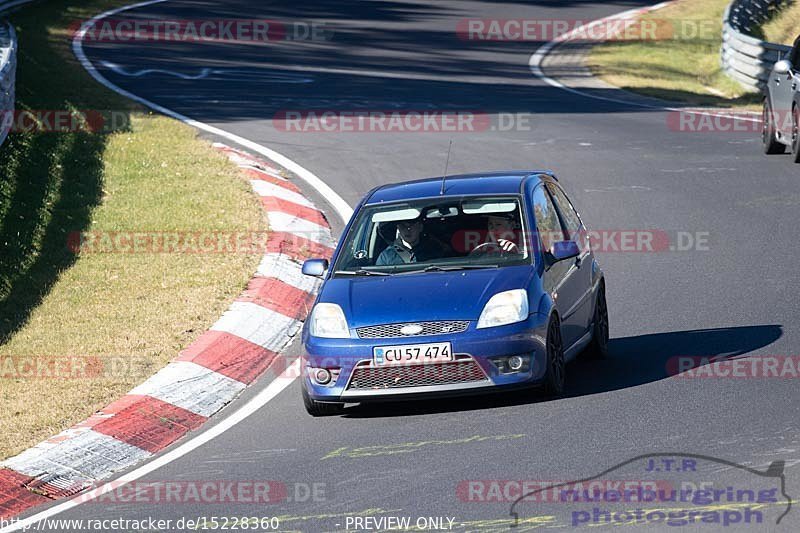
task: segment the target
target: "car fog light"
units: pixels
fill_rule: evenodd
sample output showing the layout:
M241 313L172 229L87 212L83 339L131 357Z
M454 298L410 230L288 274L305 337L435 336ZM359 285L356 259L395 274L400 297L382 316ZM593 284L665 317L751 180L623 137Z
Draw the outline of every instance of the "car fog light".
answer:
M515 355L508 358L508 364L509 368L513 371L518 371L523 367L524 361L522 357Z
M314 381L320 385L327 385L331 380L331 374L329 370L320 368L316 370L313 374Z

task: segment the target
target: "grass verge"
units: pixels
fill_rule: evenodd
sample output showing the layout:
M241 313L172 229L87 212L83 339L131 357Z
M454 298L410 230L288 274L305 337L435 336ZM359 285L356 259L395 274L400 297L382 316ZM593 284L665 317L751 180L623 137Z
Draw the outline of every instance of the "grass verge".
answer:
M794 41L800 33L800 3L796 2L790 4L786 4L771 20L764 24L761 28L763 39L771 42L789 45L793 45Z
M623 89L649 96L701 106L760 108L760 95L747 91L723 72L720 66L720 50L723 13L730 0L681 0L676 3L640 17L660 29L656 34L665 37L660 39L607 41L594 47L589 57L589 66L594 74L609 83Z
M96 83L81 67L71 52L71 27L99 12L129 2L125 0L52 0L28 6L10 17L18 33L17 110L114 110L127 126L113 133L93 133L85 131L13 133L0 149L0 403L0 458L8 457L81 420L123 394L157 370L213 323L242 289L255 270L260 256L246 253L104 253L74 254L66 243L75 232L186 231L250 232L266 230L265 218L246 181L237 177L238 169L197 136L194 130L173 120L151 114ZM102 372L75 373L73 378L42 378L69 358L81 357L105 365Z

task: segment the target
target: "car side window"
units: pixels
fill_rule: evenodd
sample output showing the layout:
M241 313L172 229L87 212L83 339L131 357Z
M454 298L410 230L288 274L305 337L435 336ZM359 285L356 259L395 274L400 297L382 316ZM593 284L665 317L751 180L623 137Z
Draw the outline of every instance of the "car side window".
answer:
M564 236L555 207L541 184L534 189L532 199L535 219L538 233L545 250L550 250L555 242L563 240Z
M566 195L560 187L553 183L547 183L546 186L551 195L560 214L564 227L570 238L574 238L575 234L580 231L582 224L577 213Z

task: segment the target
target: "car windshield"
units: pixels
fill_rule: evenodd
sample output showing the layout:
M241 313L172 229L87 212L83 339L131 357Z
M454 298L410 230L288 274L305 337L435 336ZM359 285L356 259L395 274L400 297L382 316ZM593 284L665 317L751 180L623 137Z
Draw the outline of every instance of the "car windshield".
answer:
M492 268L530 263L529 247L524 238L524 218L521 214L519 196L477 196L433 198L362 207L345 238L333 272L339 275L378 275L422 271L438 271Z

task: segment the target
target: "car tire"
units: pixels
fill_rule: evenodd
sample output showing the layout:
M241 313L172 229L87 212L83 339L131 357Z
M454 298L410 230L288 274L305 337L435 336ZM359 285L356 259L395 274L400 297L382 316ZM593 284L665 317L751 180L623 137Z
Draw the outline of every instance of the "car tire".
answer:
M762 121L762 143L765 154L781 154L785 153L786 146L776 139L776 132L771 105L769 98L765 97L763 102Z
M554 397L559 397L563 395L565 387L566 377L566 369L560 323L557 317L553 317L548 327L546 346L547 358L546 363L547 367L544 382L544 391L547 396Z
M792 127L791 152L795 163L800 163L800 111L797 106L793 106L792 113Z
M302 390L302 394L304 406L307 412L313 417L332 416L342 414L344 410L344 403L333 403L319 402L312 399L303 385Z
M609 329L608 313L606 299L604 282L601 282L598 288L595 305L592 328L592 339L584 352L587 358L596 359L605 359L608 355Z

